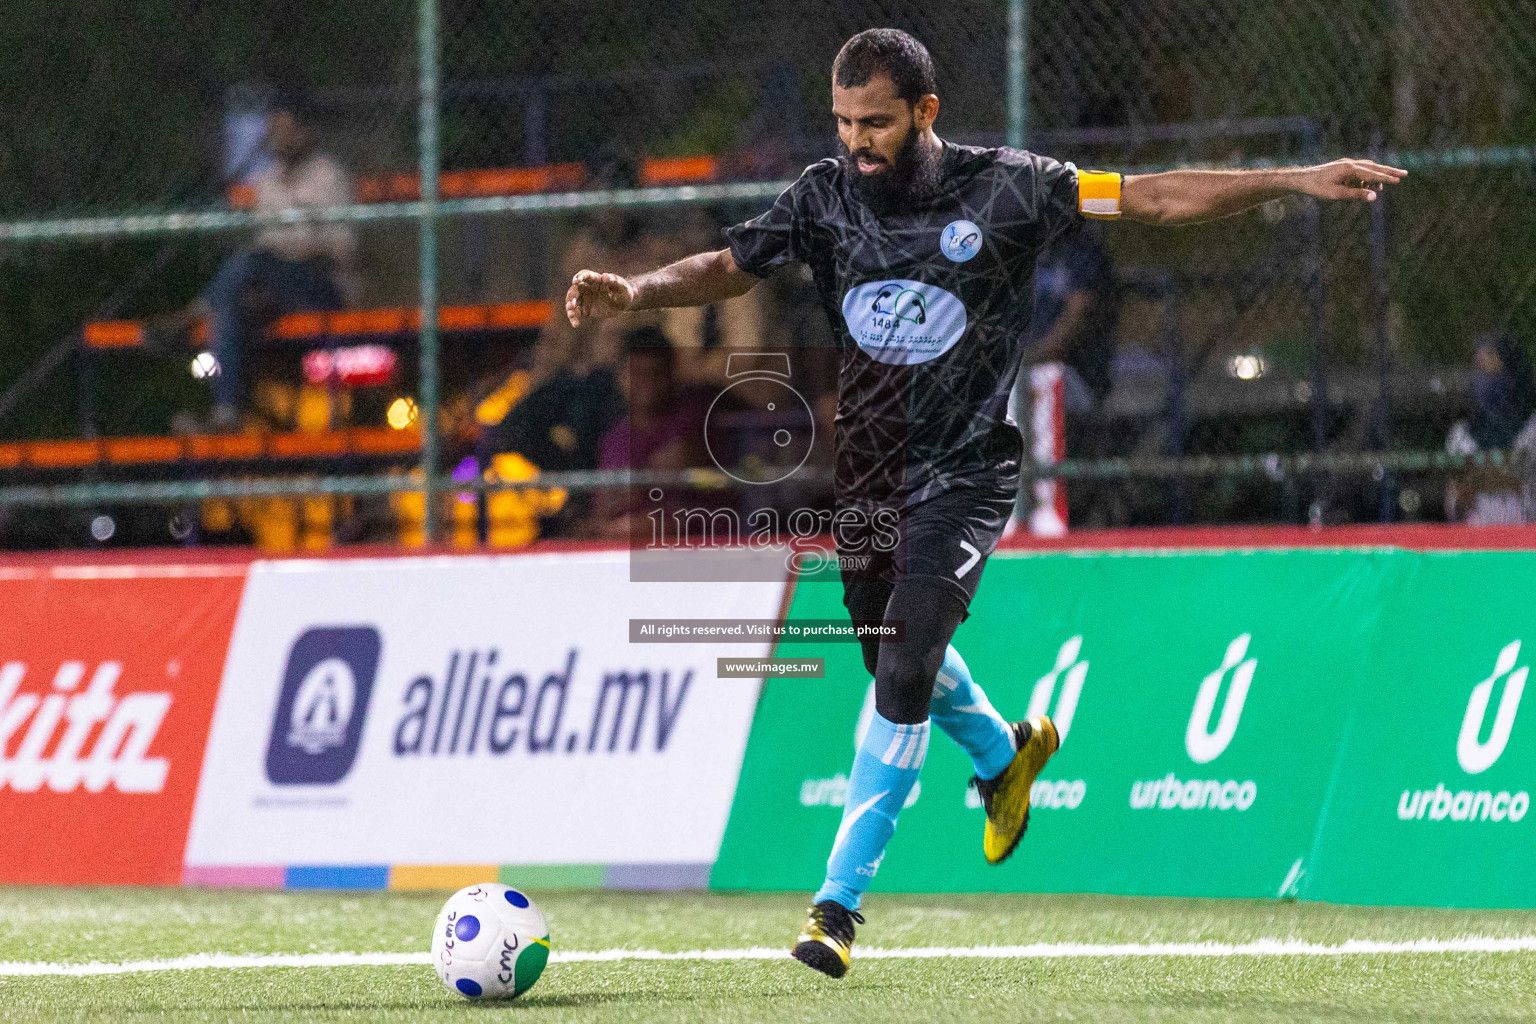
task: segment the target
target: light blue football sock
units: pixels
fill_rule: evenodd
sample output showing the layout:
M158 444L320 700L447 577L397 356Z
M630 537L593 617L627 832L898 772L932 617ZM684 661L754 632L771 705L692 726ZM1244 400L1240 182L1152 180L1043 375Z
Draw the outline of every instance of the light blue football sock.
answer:
M918 777L927 751L930 729L928 722L909 724L892 723L876 712L856 753L847 788L843 815L828 863L826 879L812 901L834 900L850 910L857 910L863 893L875 875L895 827L896 819Z
M965 663L954 646L950 644L936 679L930 706L930 720L971 756L978 777L985 779L995 778L1009 765L1016 753L1013 730L994 709L982 688L973 681Z

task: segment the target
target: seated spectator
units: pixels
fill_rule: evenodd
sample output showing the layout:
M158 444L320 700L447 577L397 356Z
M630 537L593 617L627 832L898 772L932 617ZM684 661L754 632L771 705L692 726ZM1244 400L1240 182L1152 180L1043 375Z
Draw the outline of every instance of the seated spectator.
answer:
M1061 363L1062 402L1068 418L1064 440L1067 457L1090 458L1106 455L1113 440L1108 423L1099 414L1111 389L1120 306L1120 288L1098 224L1088 224L1068 238L1049 247L1037 264L1034 291L1034 317L1012 411L1018 419L1023 390L1031 387L1031 366ZM1079 522L1102 521L1106 488L1088 480L1070 485L1073 519ZM1068 484L1058 482L1037 487L1037 502ZM1036 521L1039 529L1058 522L1056 516ZM1044 517L1047 512L1037 508L1037 515Z
M599 444L610 425L623 413L623 397L612 367L599 367L581 376L559 366L552 377L525 394L529 374L525 371L514 372L502 389L515 395L512 406L497 420L476 415L484 429L476 449L476 464L504 479L527 479L543 471L591 470L597 467ZM557 503L543 503L535 514L529 501L516 500L519 493L527 497L533 493L507 491L487 495L488 531L494 546L519 546L540 535L559 536L582 523L592 502L587 493L575 493ZM498 529L497 523L510 518L525 522L515 530ZM522 537L517 544L497 540L498 535Z
M598 468L676 471L709 463L704 443L704 425L712 395L706 390L680 386L675 377L676 352L667 336L656 327L643 327L629 332L624 339L624 382L628 412L611 426L600 443ZM606 492L598 503L593 532L608 537L629 536L631 508L615 492Z
M554 376L519 399L499 422L485 430L480 446L485 457L516 451L541 471L589 470L597 467L600 444L609 428L623 414L623 397L614 369L602 366L580 376L563 367L555 369Z
M479 448L480 463L491 467L496 457L514 453L528 464L528 472L596 469L599 444L609 427L623 414L623 398L618 379L623 333L642 324L656 324L664 311L627 315L572 328L564 315L564 297L574 273L588 265L612 266L636 274L666 261L643 217L619 207L596 211L574 232L555 266L551 288L550 315L542 327L528 368L513 370L488 391L500 400L485 403L476 416L485 429ZM592 184L608 188L632 188L638 184L638 171L632 159L614 149L594 173ZM585 521L591 508L590 494L576 494L564 503L558 514L541 521L540 532L555 536Z
M767 346L767 323L770 318L771 289L762 287L709 306L668 308L662 311L658 324L676 345L675 376L679 383L721 389L730 383L727 373L728 356L733 352L762 352ZM693 206L678 212L679 228L661 240L660 266L695 253L724 247L720 229L732 222L717 210Z
M628 411L604 435L600 444L598 469L619 469L679 470L706 462L703 427L710 397L701 390L680 388L675 378L676 353L668 337L656 327L643 327L627 333L624 340L625 361L623 378Z
M533 389L565 369L579 378L598 368L616 368L623 354L623 338L628 332L648 326L663 330L675 346L674 369L678 383L723 387L729 350L762 350L771 312L767 307L770 289L756 289L745 295L707 306L633 311L571 327L563 311L566 292L577 271L596 266L616 274L635 276L707 248L723 248L720 229L728 221L715 209L691 208L669 213L664 228L633 211L613 207L592 213L572 236L559 259L551 283L550 316L542 328L530 371ZM631 158L617 151L609 153L593 175L593 186L614 189L638 188L638 173Z
M666 263L671 250L640 214L623 208L606 208L592 212L571 236L557 263L550 283L550 316L543 326L533 355L530 382L534 392L563 369L580 379L599 367L615 370L621 357L623 333L642 325L661 326L666 311L656 310L628 313L571 327L564 313L565 294L575 274L584 267L601 266L620 274L637 274ZM593 174L592 186L613 189L638 187L638 171L631 157L614 151Z
M1478 451L1511 450L1525 458L1513 470L1491 466L1475 467L1448 482L1446 498L1447 517L1474 525L1517 524L1536 520L1536 473L1531 461L1536 455L1536 374L1525 346L1507 334L1485 334L1476 339L1472 377L1473 407L1471 418L1455 422L1445 444L1450 454L1470 454Z
M186 331L197 317L207 317L210 347L220 366L214 379L215 401L213 427L226 430L238 425L243 394L242 355L254 332L282 314L302 310L337 310L356 297L355 230L346 223L303 223L262 228L248 247L229 256L191 309L155 324L151 334ZM309 105L303 94L293 91L280 94L271 104L267 118L267 145L275 164L259 173L255 181L256 211L264 213L297 207L351 204L355 194L348 174L335 160L317 149Z

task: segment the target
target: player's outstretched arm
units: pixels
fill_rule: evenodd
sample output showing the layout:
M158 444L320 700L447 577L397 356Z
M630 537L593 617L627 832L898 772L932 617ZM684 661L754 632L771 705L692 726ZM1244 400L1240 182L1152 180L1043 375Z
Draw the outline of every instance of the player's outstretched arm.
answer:
M566 315L572 326L579 326L584 318L599 319L627 311L657 308L705 305L746 294L760 279L738 268L730 249L688 257L655 271L630 279L618 275L581 270L574 276L566 297Z
M1399 183L1408 173L1370 160L1342 159L1316 166L1273 170L1178 170L1154 174L1127 176L1122 186L1120 207L1123 217L1140 222L1161 225L1190 224L1222 218L1293 193L1307 194L1324 199L1353 199L1375 202L1383 185Z

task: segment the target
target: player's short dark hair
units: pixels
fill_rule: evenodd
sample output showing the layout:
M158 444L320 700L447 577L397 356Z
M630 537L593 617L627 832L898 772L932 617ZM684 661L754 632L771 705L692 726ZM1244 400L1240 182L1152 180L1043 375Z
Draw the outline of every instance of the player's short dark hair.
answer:
M892 80L899 98L913 104L924 95L936 93L935 71L929 52L923 44L907 32L892 27L864 30L847 40L835 58L833 66L834 81L840 88L851 88L866 85L876 75L885 74Z

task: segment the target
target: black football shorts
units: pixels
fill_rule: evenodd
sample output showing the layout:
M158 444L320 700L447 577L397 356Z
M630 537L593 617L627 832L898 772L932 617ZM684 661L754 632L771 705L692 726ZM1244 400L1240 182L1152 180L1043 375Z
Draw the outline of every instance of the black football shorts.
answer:
M977 590L986 560L992 554L1015 507L1016 493L1003 489L957 488L908 508L865 511L841 508L833 519L845 604L853 621L882 621L892 591L900 581L919 578L936 581L966 609Z

